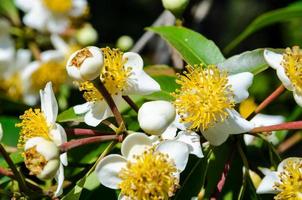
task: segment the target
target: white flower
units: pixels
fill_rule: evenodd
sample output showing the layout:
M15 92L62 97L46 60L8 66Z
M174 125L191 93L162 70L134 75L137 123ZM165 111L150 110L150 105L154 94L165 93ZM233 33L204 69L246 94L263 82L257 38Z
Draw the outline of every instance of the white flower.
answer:
M302 163L302 158L295 157L291 157L282 161L278 166L277 171L272 171L268 169L263 169L262 171L265 175L257 189L257 194L263 194L267 193L276 194L275 199L301 199L302 195L301 193L302 181L301 183L302 175L301 167Z
M127 200L126 199L135 197L139 199L157 198L164 197L155 195L165 195L170 197L173 196L178 186L180 172L184 170L188 160L189 150L187 144L177 141L164 141L156 146L153 146L152 140L144 134L140 133L135 133L130 135L123 141L121 149L122 156L116 154L110 155L106 157L98 163L95 172L100 182L105 186L114 189L121 189L121 199ZM160 182L162 182L163 187L160 188ZM150 190L146 193L146 186ZM145 181L141 182L142 175ZM132 189L134 186L135 190Z
M32 109L27 110L20 118L22 119L21 123L17 124L18 127L21 127L19 142L19 146L23 146L30 139L36 137L41 137L47 140L53 141L57 146L59 146L68 140L64 128L60 125L56 123L56 119L58 114L58 105L53 92L51 82L48 82L46 85L44 90L40 90L41 106L41 110L39 109L32 110ZM55 195L58 196L62 193L62 187L64 179L64 174L63 165L67 166L68 163L67 158L67 153L60 154L60 165L55 177L58 183L58 186Z
M162 0L162 1L164 8L168 10L177 15L181 14L184 10L188 4L190 2L187 0Z
M132 48L133 44L134 43L132 38L131 37L127 35L122 35L124 36L119 37L117 41L116 46L122 50L125 51L130 50L128 49Z
M76 36L76 38L79 43L84 46L91 45L97 42L98 37L98 33L97 32L90 23L86 23L77 31Z
M101 49L98 48L93 46L91 46L79 50L73 53L68 60L66 65L66 69L69 76L78 81L81 81L92 80L100 76L100 73L103 66L103 55Z
M35 105L38 99L39 95L39 90L45 87L46 83L50 81L52 82L54 91L57 92L62 84L64 84L67 80L67 75L65 70L64 61L64 55L60 51L56 50L49 50L41 53L41 59L34 61L27 65L27 66L22 73L21 78L23 83L24 94L24 98L25 102L29 105Z
M286 49L284 54L275 53L275 52L266 49L264 52L264 57L268 64L277 71L277 75L280 80L282 83L288 90L293 92L293 95L295 100L298 105L302 106L302 90L301 79L300 75L302 71L302 52L298 46L294 46L292 49L288 48Z
M10 28L11 28L9 23L6 19L2 18L0 18L0 31L1 29L0 36L0 78L4 78L3 73L7 70L8 66L11 66L11 63L14 57L15 50L14 43L14 42L9 33Z
M251 122L255 124L255 127L268 126L272 125L276 125L284 122L285 120L285 118L283 116L279 115L271 115L261 114L257 114L252 120L251 118ZM252 143L255 138L255 136L245 134L244 137L245 144L248 145ZM268 141L274 143L272 144L276 144L278 143L278 139L276 137L275 132L271 132L273 133L269 136L267 138Z
M26 166L30 171L32 175L36 175L38 178L43 179L51 179L56 175L60 165L59 152L59 150L57 146L51 141L45 139L41 137L33 137L26 141L24 148L24 160Z
M176 113L175 107L171 103L167 101L157 100L159 101L152 101L144 103L141 107L138 112L138 121L141 128L147 133L151 135L157 135L161 138L165 140L171 140L180 141L186 143L188 146L191 154L193 154L200 158L204 157L203 156L199 135L193 131L187 130L184 124L179 123L180 118ZM182 130L177 133L177 132L178 129Z
M134 94L141 95L146 95L160 90L159 84L143 71L143 61L139 54L131 52L123 53L116 49L104 48L102 50L104 57L104 65L101 72L100 78L106 88L114 100L118 107L122 100L122 95L130 95ZM96 126L103 120L113 115L112 112L98 90L94 87L93 83L87 81L80 84L80 90L84 91L84 98L86 99L87 103L73 107L76 114L85 114L84 119L85 123L91 126Z
M242 118L238 112L234 108L235 104L240 102L247 98L249 94L247 89L249 88L253 80L253 74L248 72L239 73L237 74L228 76L226 71L220 71L215 65L210 65L205 69L201 66L192 67L190 66L187 67L188 72L183 75L180 75L177 81L181 86L174 95L176 109L183 123L190 129L199 129L203 136L213 145L218 146L225 142L230 134L237 134L247 132L254 128L254 124Z
M53 33L61 33L65 31L70 25L70 17L78 17L84 14L85 10L87 6L87 0L63 0L65 1L57 0L15 0L16 4L19 8L25 12L25 17L24 15L23 21L25 25L33 28L43 32L47 31Z

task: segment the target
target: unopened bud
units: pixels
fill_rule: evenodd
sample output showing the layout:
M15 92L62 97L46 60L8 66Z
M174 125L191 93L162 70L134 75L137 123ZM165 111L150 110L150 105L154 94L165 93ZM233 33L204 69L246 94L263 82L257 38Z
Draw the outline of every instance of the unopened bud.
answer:
M56 174L59 168L60 163L60 159L59 156L60 156L58 147L52 142L45 139L41 137L35 137L30 139L25 143L25 144L23 156L24 156L24 160L26 167L30 170L30 174L36 176L41 179L49 179L53 178Z
M77 51L71 55L67 63L66 68L68 75L74 79L79 81L92 80L96 78L100 75L101 70L103 66L103 56L102 52L98 47L90 46L85 48L84 48Z
M94 44L98 39L98 34L96 30L90 24L86 23L82 28L77 31L76 36L77 41L82 45L85 46Z
M162 0L163 5L165 9L170 11L175 15L178 17L182 14L189 2L189 0Z
M142 105L138 112L138 121L141 128L147 133L153 135L158 135L162 134L175 119L176 115L176 111L174 107L171 103L166 101L159 100L157 101L153 101L145 103Z
M131 47L132 49L133 43L134 43L132 38L129 36L126 35L122 36L118 38L116 46L123 51L128 51Z

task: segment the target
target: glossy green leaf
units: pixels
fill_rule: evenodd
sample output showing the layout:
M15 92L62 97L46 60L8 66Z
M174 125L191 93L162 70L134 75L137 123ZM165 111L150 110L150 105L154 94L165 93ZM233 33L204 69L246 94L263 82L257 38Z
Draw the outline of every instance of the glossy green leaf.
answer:
M19 130L21 130L14 125L19 122L21 121L18 118L6 116L1 116L0 119L0 123L2 124L3 132L3 138L2 142L6 145L12 146L16 146L18 141L19 135Z
M221 62L225 59L218 47L217 47L213 41L209 40L202 35L189 29L183 27L167 26L162 27L153 27L148 29L158 34L163 38L169 42L180 54L187 63L192 65L197 64L216 64Z
M12 20L14 24L18 25L20 24L19 15L16 7L13 0L1 0L0 7L0 15L4 15L8 17Z
M248 25L248 27L237 36L224 50L225 54L229 52L233 49L245 39L250 35L259 30L267 26L277 23L281 22L285 22L291 19L299 17L302 17L302 3L300 2L287 7L271 11L263 14L258 17Z
M73 107L70 108L64 111L58 115L57 120L59 122L77 121L83 121L82 118L84 118L80 115L75 114Z
M231 74L234 74L242 72L250 72L254 74L255 75L263 71L268 68L268 65L264 58L263 53L264 49L256 49L256 50L244 52L238 55L233 56L218 64L219 68L227 71Z

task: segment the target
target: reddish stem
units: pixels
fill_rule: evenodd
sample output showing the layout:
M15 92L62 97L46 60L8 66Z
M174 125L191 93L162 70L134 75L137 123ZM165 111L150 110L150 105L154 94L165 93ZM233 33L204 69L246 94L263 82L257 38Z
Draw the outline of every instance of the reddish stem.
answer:
M285 87L282 85L280 85L277 89L262 102L255 110L247 119L249 120L251 119L262 110L272 102L278 97L285 91Z
M283 130L289 130L302 129L302 121L295 121L293 122L288 122L275 125L268 126L264 126L255 128L250 131L252 133L267 132Z
M103 132L103 131L101 132L97 130L88 129L76 128L69 128L65 129L65 130L68 135L80 136L83 135L89 136L106 135L113 135L116 133L108 132Z
M60 147L61 152L65 152L71 149L84 145L98 142L102 142L116 140L120 142L123 140L123 136L121 135L104 135L102 136L96 136L85 138L80 139L72 140L68 142L63 143Z
M124 100L128 103L131 108L137 112L138 112L139 108L138 107L132 100L129 96L122 96Z
M0 174L6 176L11 177L9 178L14 178L14 175L12 171L11 170L0 167Z

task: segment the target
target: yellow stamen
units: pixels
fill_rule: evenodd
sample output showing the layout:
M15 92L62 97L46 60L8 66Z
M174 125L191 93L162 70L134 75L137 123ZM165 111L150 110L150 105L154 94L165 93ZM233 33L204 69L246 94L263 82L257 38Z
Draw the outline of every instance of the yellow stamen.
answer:
M26 110L24 114L20 116L21 122L17 124L16 123L16 127L20 127L21 128L19 140L18 145L19 148L23 148L24 145L28 139L35 137L42 137L48 140L50 140L49 130L50 128L47 123L44 113L39 109L34 110L30 108L29 110Z
M283 172L279 174L280 182L281 183L275 183L274 188L275 189L281 192L274 197L275 200L301 200L302 198L302 161L300 160L289 160L284 166L284 170Z
M2 89L6 92L7 96L11 98L11 99L16 101L21 99L23 94L23 89L21 79L19 73L14 73L9 79L5 80L3 80L3 84L1 85L1 89Z
M47 163L47 161L43 155L42 155L37 151L35 146L30 148L23 153L24 161L24 162L26 166L30 171L30 175L36 175L36 176L40 174L44 168Z
M297 91L297 92L302 93L302 51L298 46L294 46L292 49L288 48L286 48L285 52L283 55L283 60L281 63L281 64L284 68L286 74L290 80L292 84Z
M183 123L189 123L191 129L200 129L205 130L219 121L223 121L228 115L225 109L232 109L235 104L233 98L233 93L230 85L228 85L228 75L225 71L221 72L215 65L210 65L205 69L201 66L187 66L186 68L188 72L185 72L184 75L178 75L178 80L176 81L180 86L173 95L175 99L174 103Z
M47 82L51 81L53 85L53 88L54 92L58 92L59 89L62 84L66 82L67 76L66 71L64 66L63 63L54 61L50 61L48 62L42 63L40 67L31 75L32 88L37 92L41 89L44 88Z
M103 48L102 51L104 55L104 65L100 74L100 78L106 88L111 95L114 95L119 93L126 89L128 85L127 80L128 78L131 74L131 68L129 67L126 68L124 65L126 61L123 57L123 53L117 49L111 49L107 47L108 48ZM91 82L83 82L85 83L80 83L80 91L85 91L84 93L84 97L86 101L91 101L102 100L103 98L101 94L98 91L93 85Z
M73 0L43 0L43 2L45 6L46 7L51 11L57 13L66 13L70 11L73 5Z
M88 48L84 48L82 49L78 52L76 54L71 61L71 65L73 65L77 67L78 68L80 67L83 62L84 62L86 58L92 57L92 53L90 52Z
M174 164L174 162L169 159L168 155L159 152L155 152L152 148L151 150L144 152L141 156L136 156L134 162L129 161L126 167L122 169L119 175L122 180L119 186L121 189L121 193L131 199L140 200L147 200L151 199L160 200L166 200L173 196L176 190L179 186L179 180L173 175L177 170Z

